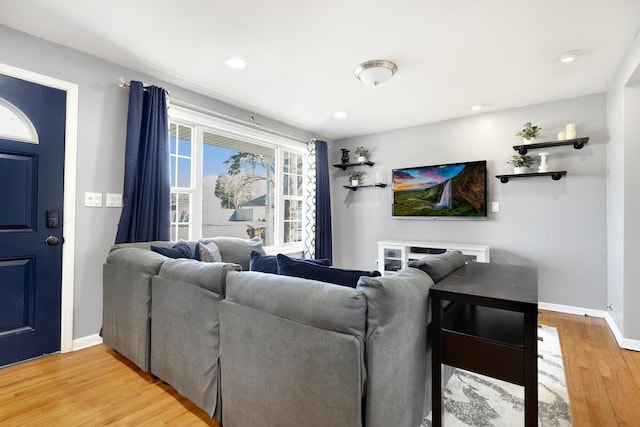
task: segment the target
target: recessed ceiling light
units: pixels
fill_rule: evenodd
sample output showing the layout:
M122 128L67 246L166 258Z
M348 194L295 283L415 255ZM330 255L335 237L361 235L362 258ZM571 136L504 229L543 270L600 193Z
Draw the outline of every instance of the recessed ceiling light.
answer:
M484 106L485 105L479 104L475 104L470 107L470 110L475 112L481 110Z
M333 113L334 118L341 119L345 118L347 113L340 111Z
M577 57L581 52L578 50L571 50L573 51L568 51L562 54L559 58L560 62L565 63L570 63L575 61Z
M247 64L248 63L244 60L238 57L231 57L225 61L225 65L226 65L230 68L234 69L238 69L238 70L246 68Z

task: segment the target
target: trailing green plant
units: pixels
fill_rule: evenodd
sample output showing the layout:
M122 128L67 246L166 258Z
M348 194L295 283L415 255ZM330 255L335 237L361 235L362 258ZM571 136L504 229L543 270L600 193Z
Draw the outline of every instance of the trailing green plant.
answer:
M515 167L530 167L533 163L533 158L527 155L514 155L511 160L506 163L513 165Z
M516 136L519 136L524 138L525 139L529 140L536 137L538 133L538 132L542 130L542 128L537 126L533 126L531 122L526 122L522 130L517 133Z
M364 175L366 173L363 171L352 171L350 175L350 180L356 180L360 181Z
M355 149L355 153L359 156L364 157L368 157L369 151L365 147L361 146L360 146Z

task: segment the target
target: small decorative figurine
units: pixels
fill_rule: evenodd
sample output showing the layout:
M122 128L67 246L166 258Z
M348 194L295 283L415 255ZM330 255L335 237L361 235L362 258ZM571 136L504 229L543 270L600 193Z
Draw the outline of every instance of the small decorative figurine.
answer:
M342 153L342 155L341 159L342 163L348 163L349 161L349 150L347 149L341 149Z

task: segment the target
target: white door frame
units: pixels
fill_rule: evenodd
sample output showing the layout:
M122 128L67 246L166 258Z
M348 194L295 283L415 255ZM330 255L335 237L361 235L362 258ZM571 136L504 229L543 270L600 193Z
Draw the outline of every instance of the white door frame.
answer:
M0 73L9 76L36 83L42 85L66 91L66 106L64 192L63 238L64 242L62 250L62 284L61 307L61 353L73 351L73 321L74 287L75 236L76 194L76 174L78 107L78 86L79 85L0 63Z

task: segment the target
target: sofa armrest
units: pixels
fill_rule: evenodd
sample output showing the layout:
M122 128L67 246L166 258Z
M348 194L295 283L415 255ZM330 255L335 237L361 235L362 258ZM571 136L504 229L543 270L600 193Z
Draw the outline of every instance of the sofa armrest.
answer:
M157 274L164 262L168 260L168 258L152 251L137 247L123 247L117 250L112 250L107 257L106 263L109 264L118 265L119 267L144 273L152 276Z
M150 331L151 285L152 277L156 275L162 265L168 258L156 253L136 247L123 247L108 254L107 259L103 266L103 326L102 331L104 343L118 351L136 364L144 371L149 371L150 349Z
M428 299L429 291L434 282L426 273L418 269L406 268L388 277L361 277L356 288L366 294L368 305L367 330L366 342L368 379L365 414L366 426L371 427L395 425L420 425L426 415L425 410L425 393L430 386L430 345L427 340L428 314L430 307Z

